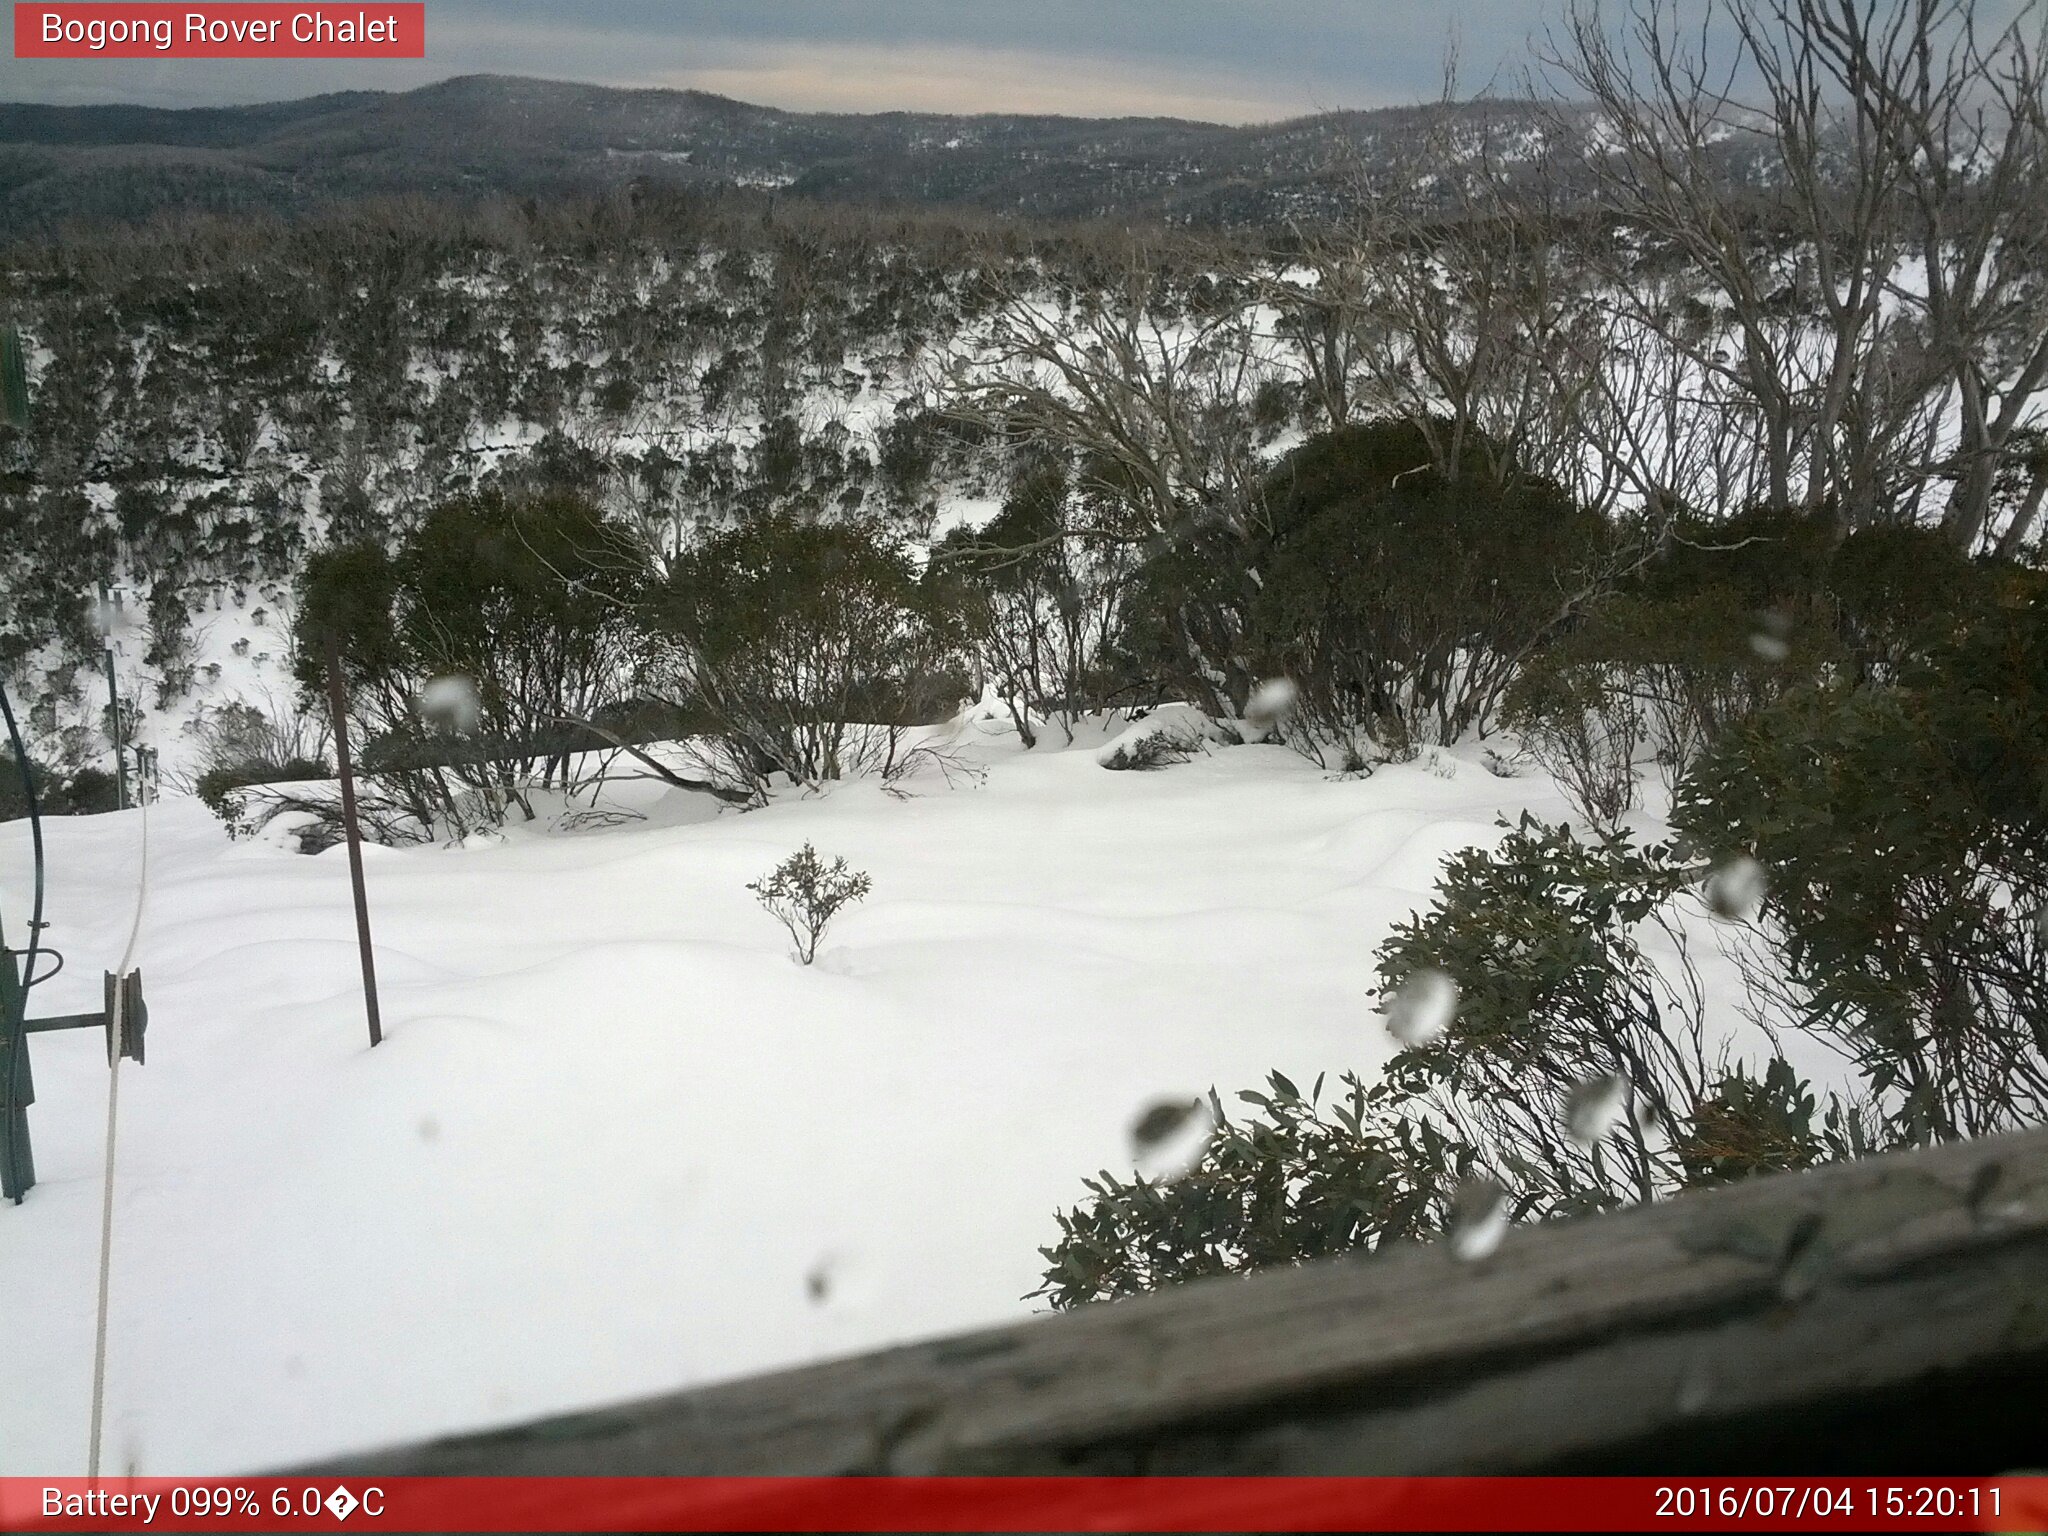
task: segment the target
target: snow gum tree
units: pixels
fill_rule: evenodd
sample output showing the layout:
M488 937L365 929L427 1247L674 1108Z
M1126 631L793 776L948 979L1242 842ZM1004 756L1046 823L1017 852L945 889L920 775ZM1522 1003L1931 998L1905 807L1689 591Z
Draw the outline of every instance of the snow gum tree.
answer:
M719 765L758 791L778 772L799 783L816 783L892 766L904 727L938 717L964 693L965 628L946 586L923 581L902 548L873 524L809 523L769 514L703 540L680 558L649 605L650 682L683 709L708 717L722 750Z
M634 616L648 577L636 542L585 501L558 493L520 498L493 493L439 505L393 554L374 544L341 545L309 559L295 631L300 683L315 695L323 687L326 644L334 639L365 734L364 771L384 778L424 830L468 830L473 823L494 824L512 809L532 818L531 787L562 776L571 750L585 742L579 728L628 694L636 657ZM452 678L472 700L455 718L422 707L431 684Z

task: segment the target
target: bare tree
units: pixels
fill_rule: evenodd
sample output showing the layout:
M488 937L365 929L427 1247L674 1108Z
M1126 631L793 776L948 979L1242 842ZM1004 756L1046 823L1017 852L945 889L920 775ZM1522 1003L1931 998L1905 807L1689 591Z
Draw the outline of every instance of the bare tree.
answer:
M1613 298L1646 342L1683 360L1693 399L1722 438L1750 448L1758 469L1739 499L1830 511L1840 528L1917 514L1942 479L1952 480L1943 523L1965 548L1980 538L2004 452L2032 418L2048 365L2038 273L2044 201L2043 68L2035 6L1992 36L1979 35L1967 0L1717 0L1682 19L1675 0L1630 0L1614 25L1595 0L1574 6L1551 56L1572 97L1591 100L1589 162L1614 223L1641 247L1615 271ZM1674 295L1657 259L1700 274L1695 296Z
M1432 467L1453 478L1476 469L1498 483L1527 472L1552 476L1604 507L1613 488L1598 459L1585 455L1577 420L1603 386L1607 352L1593 332L1603 321L1592 292L1593 273L1569 237L1574 218L1567 191L1546 171L1543 158L1514 154L1532 128L1528 103L1457 102L1455 73L1447 69L1444 95L1427 129L1390 162L1353 162L1349 217L1338 227L1298 231L1302 274L1284 273L1267 284L1267 294L1284 314L1280 332L1303 357L1303 373L1334 426L1356 413L1392 416L1419 426L1431 448Z
M1198 277L1182 279L1186 264L1138 245L1124 251L1110 283L1062 294L1044 274L1005 268L991 274L993 315L985 344L957 362L951 377L947 405L950 414L1074 465L1080 500L1098 514L1047 534L1046 539L1120 546L1158 558L1190 545L1211 547L1226 570L1243 563L1234 558L1261 524L1264 468L1249 409L1257 384L1273 371L1235 259L1219 252L1203 253ZM1203 706L1220 715L1241 710L1255 681L1240 664L1238 620L1230 604L1189 602L1166 616L1188 685ZM968 547L960 552L980 559L1035 552Z

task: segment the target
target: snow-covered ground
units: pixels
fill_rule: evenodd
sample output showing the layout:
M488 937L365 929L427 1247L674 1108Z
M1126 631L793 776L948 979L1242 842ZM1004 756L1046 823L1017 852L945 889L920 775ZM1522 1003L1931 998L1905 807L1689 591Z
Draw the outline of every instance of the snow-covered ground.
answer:
M152 1013L146 1067L124 1066L108 1376L107 1465L151 1473L229 1472L552 1413L1027 1315L1056 1208L1076 1201L1083 1174L1132 1166L1129 1126L1157 1099L1378 1064L1389 1048L1373 1011L1372 951L1392 921L1425 902L1445 851L1490 837L1497 810L1562 811L1546 779L1497 779L1465 751L1336 781L1279 746L1226 748L1158 773L1105 772L1090 749L1021 751L992 721L967 722L961 752L988 767L980 783L925 780L907 800L865 782L739 815L678 791L649 792L646 820L584 833L514 833L495 846L371 851L367 865L388 1038L367 1048L343 852L307 857L228 839L196 802L168 798L150 812L150 891L139 953ZM33 1125L40 1183L21 1207L0 1207L0 1473L82 1472L88 1420L106 1070L93 1034L36 1036ZM70 964L34 997L38 1013L90 1008L127 931L142 829L134 812L51 822L50 938ZM874 895L839 918L808 971L744 886L807 840L873 874ZM17 942L27 907L27 830L0 826L0 901Z

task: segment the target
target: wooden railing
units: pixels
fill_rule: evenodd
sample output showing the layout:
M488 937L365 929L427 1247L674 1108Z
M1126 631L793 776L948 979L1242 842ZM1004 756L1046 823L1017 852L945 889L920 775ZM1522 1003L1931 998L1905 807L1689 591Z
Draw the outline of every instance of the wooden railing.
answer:
M2048 1130L1741 1183L1636 1210L1516 1231L1483 1263L1459 1264L1440 1246L1419 1246L1184 1287L1147 1297L524 1426L351 1457L311 1470L330 1475L1017 1474L1021 1473L1434 1474L1526 1471L1994 1473L2048 1465Z

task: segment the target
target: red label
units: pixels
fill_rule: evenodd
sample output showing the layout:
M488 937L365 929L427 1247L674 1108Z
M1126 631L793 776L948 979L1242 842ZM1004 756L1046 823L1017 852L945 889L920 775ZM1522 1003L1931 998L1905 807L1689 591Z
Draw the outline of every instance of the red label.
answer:
M425 54L425 6L422 0L406 3L300 4L278 3L77 3L15 3L14 51L17 58L423 58Z
M386 1478L47 1479L0 1477L0 1532L138 1533L355 1532L1116 1532L1182 1533L1247 1532L2038 1531L2048 1528L2048 1478L1832 1477L1400 1478L1108 1477Z

